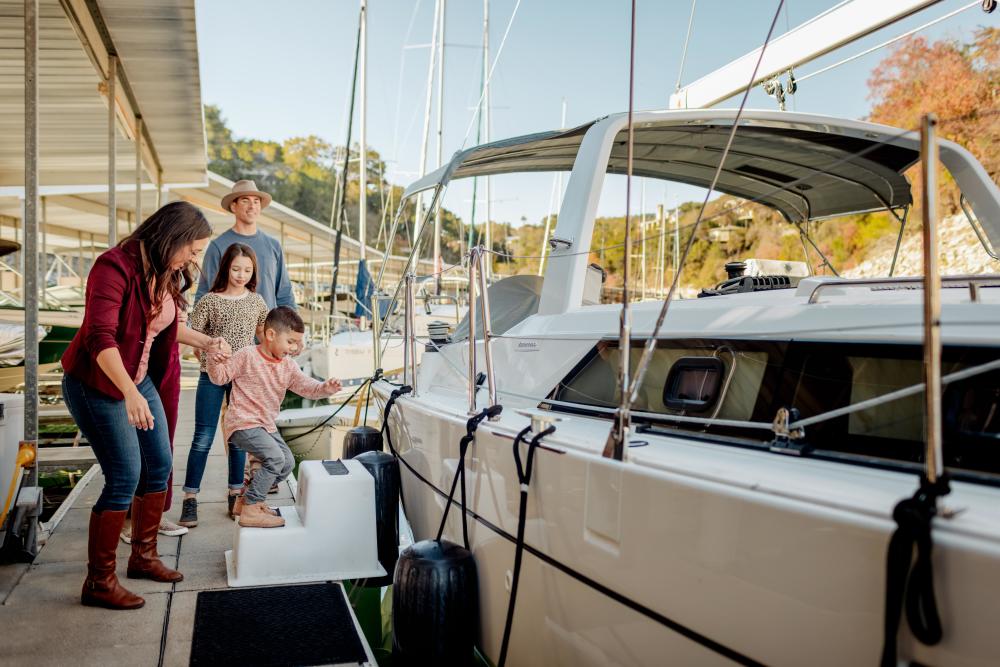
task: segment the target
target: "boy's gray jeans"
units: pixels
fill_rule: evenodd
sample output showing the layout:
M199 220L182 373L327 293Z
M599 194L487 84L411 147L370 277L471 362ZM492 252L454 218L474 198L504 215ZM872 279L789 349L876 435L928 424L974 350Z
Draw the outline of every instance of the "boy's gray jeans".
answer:
M232 432L230 439L231 444L253 455L261 462L262 466L253 477L244 495L244 504L255 504L263 501L272 485L287 478L294 468L294 458L288 446L283 440L278 432L269 433L262 427Z

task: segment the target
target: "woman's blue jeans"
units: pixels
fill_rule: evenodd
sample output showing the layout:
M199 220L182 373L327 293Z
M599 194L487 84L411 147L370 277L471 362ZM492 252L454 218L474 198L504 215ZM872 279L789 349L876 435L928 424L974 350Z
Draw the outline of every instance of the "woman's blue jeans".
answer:
M129 510L133 496L165 491L172 466L172 457L166 416L156 387L148 375L137 386L147 403L154 419L154 427L146 432L129 424L124 400L115 399L66 374L62 382L64 400L79 429L87 439L102 469L105 479L105 485L94 507L95 512Z
M215 437L223 400L229 391L230 385L219 386L212 383L207 374L202 372L199 378L196 396L194 435L189 453L183 489L185 493L198 493L211 447ZM230 442L228 452L228 484L230 489L237 490L242 488L244 476L245 452Z

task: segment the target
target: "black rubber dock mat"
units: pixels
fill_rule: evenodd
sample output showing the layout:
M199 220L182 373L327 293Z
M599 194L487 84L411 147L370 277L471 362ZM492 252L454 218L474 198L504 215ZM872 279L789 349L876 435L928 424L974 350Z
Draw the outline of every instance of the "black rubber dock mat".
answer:
M231 664L244 666L356 664L367 662L367 657L341 587L332 583L297 585L200 592L197 599L190 664L194 666Z

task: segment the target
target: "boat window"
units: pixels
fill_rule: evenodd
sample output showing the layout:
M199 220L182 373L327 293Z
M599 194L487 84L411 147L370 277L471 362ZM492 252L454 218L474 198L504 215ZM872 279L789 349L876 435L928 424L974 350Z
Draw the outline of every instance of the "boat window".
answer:
M921 347L912 345L789 342L717 341L666 341L658 346L633 408L635 422L697 437L723 436L718 442L732 442L733 438L767 452L772 435L761 429L676 422L666 417L674 415L770 423L779 407L795 407L802 419L865 401L923 382ZM814 455L869 464L923 464L924 451L924 394L916 394L808 426L803 442ZM949 383L943 393L944 464L954 471L1000 475L1000 370ZM618 406L617 376L620 357L616 342L604 341L579 364L550 395L551 399L580 405L580 409L555 403L542 405L554 410L585 412L587 406L612 409ZM998 358L997 350L947 347L941 371L945 375ZM638 341L631 357L634 372L643 342ZM609 416L608 411L592 411L588 414Z
M640 412L718 417L726 419L747 420L752 418L757 404L763 398L767 403L772 392L764 381L773 345L756 346L752 343L675 342L671 341L657 346L633 408ZM620 400L617 384L620 356L616 341L602 341L595 348L556 389L550 397L556 400L605 408L616 408ZM642 341L638 341L630 357L632 372L638 367ZM781 367L771 367L775 377Z

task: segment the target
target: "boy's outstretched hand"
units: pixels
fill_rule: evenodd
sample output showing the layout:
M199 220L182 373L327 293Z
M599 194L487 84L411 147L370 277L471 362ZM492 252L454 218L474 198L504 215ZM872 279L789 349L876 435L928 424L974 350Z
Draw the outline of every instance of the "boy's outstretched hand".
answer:
M342 389L342 385L339 379L334 378L330 378L322 383L324 392L328 393L329 395L333 395L337 393Z

